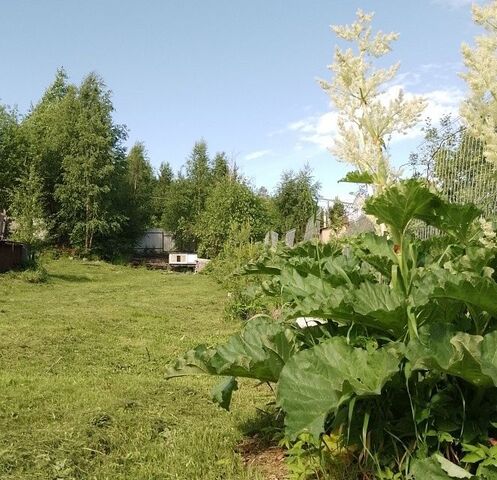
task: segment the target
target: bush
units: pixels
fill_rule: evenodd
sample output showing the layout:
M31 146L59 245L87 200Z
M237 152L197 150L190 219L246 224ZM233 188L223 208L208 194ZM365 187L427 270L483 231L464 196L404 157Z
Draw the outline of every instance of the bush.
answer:
M33 269L31 268L24 271L18 273L18 278L29 283L44 283L48 281L49 276L47 270L42 266L38 266Z
M204 272L213 276L228 292L228 300L225 310L226 318L247 320L256 314L270 312L270 303L266 297L259 295L254 287L258 283L256 279L241 275L243 267L248 263L255 260L265 251L262 243L255 243L250 240L251 234L250 226L246 224L240 228L232 223L229 232L228 238L220 254L207 265Z
M195 233L198 239L198 250L200 254L212 258L218 256L223 250L226 244L230 242L230 238L238 229L248 236L244 241L247 243L262 239L270 223L267 208L262 199L253 192L249 186L227 178L214 187L207 198L205 209L201 214L195 229ZM251 226L247 230L246 225Z
M497 251L496 234L491 224L481 219L481 212L472 205L448 204L421 181L409 180L392 186L367 202L365 210L388 229L388 236L368 233L340 244L305 244L264 257L246 269L259 276L265 275L264 292L284 305L285 322L262 317L251 319L239 333L217 348L200 346L188 353L168 369L168 377L202 373L227 377L215 391L214 400L227 409L233 393L238 387L236 377L245 377L275 384L277 404L285 414L285 434L292 448L322 453L328 449L327 438L336 438L365 478L414 480L463 478L489 480L497 478L497 377L497 285L496 281ZM436 238L421 241L408 233L412 221L422 221L441 232ZM294 326L297 317L315 317L314 325L301 329Z

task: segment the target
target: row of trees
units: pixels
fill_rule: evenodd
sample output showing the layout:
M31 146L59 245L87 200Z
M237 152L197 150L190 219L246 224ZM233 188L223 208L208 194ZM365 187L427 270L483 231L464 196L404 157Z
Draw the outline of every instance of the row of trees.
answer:
M65 72L61 69L57 73L54 81L37 104L23 117L5 108L1 110L0 135L0 208L6 209L14 220L14 234L18 239L35 243L49 240L58 244L76 246L86 251L105 248L110 251L117 242L117 237L124 234L124 243L131 241L133 232L123 228L132 216L132 190L128 180L130 165L123 143L128 134L124 126L115 124L112 117L113 109L110 93L97 75L89 74L78 87L69 83Z
M64 70L60 69L39 102L25 116L4 106L0 107L0 211L5 209L13 220L11 234L16 239L34 244L45 243L77 248L82 251L110 255L131 249L147 227L158 226L174 233L179 248L198 251L204 255L214 256L221 250L233 228L249 227L252 240L260 240L269 229L283 232L296 227L298 236L302 235L308 218L316 213L319 188L308 167L298 172L284 172L275 193L270 196L264 188L256 191L223 152L209 157L206 141L201 140L196 143L184 166L176 174L169 163L163 163L156 173L152 166L143 143L137 143L127 151L124 144L128 134L126 126L114 123L111 94L100 77L92 73L85 77L79 86L70 83Z
M268 230L285 231L292 228L296 228L301 239L309 217L316 214L319 189L319 184L314 182L310 169L306 167L298 172L288 171L283 173L279 184L274 195L269 195L264 187L256 191L248 180L241 174L235 164L229 161L225 153L216 153L212 159L208 153L206 142L202 140L196 143L184 166L174 176L170 165L166 163L161 165L152 201L155 213L154 224L174 233L177 246L181 249L197 251L202 255L213 257L219 253L233 230L249 229L251 241L261 240Z

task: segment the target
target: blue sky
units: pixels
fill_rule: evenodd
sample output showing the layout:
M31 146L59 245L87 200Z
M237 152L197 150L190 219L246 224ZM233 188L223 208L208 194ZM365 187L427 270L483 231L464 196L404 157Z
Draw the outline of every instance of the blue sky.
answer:
M205 137L212 153L222 150L232 156L255 185L275 188L282 170L300 168L306 163L310 164L325 196L346 198L352 186L336 183L349 168L335 160L326 149L334 133L334 116L326 96L317 85L316 78L330 78L326 65L331 63L335 39L328 26L352 22L357 8L376 12L374 26L385 31L399 31L401 36L388 60L403 62L396 84L415 94L424 93L429 101L428 114L435 118L449 111L457 112L457 105L464 94L464 86L457 76L462 69L460 46L462 41L471 43L477 30L471 22L470 1L462 0L135 0L1 0L0 54L4 68L0 79L0 101L26 111L32 102L36 102L53 78L57 67L64 66L73 82L78 82L90 70L99 73L113 92L116 121L129 127L129 145L140 139L145 143L154 167L167 160L178 170L197 139ZM409 139L393 142L391 152L396 166L405 163L408 153L421 141L415 132Z

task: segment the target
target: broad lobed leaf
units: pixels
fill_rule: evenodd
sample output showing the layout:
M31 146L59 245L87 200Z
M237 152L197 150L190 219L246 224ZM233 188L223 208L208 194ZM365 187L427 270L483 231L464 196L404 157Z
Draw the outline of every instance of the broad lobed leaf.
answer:
M380 350L369 352L363 349L351 347L343 337L335 337L309 349L301 351L292 357L282 370L278 386L278 402L287 414L286 419L287 434L294 437L303 431L308 431L317 438L322 433L325 420L329 413L336 411L341 404L353 396L362 397L379 395L384 385L398 370L399 359L392 351Z
M297 350L297 342L294 331L268 318L259 317L249 321L240 333L230 337L227 343L216 348L209 348L202 346L188 352L173 365L169 367L166 373L166 378L189 375L202 374L254 378L264 381L276 382L285 363Z
M460 332L456 332L454 326L445 324L434 324L420 329L420 335L418 339L412 339L408 345L406 355L410 362L412 370L425 370L436 371L459 377L478 387L488 387L497 386L497 331L481 336Z
M412 219L421 217L428 218L441 201L437 195L432 192L422 181L412 179L395 185L376 196L367 200L365 207L365 212L376 217L378 223L383 223L387 225L391 228L395 243L400 243L401 237Z

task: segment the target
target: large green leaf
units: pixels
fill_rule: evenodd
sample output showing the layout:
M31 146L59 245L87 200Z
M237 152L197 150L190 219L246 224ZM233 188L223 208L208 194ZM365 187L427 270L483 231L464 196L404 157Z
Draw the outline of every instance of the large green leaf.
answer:
M398 370L399 361L393 351L379 350L369 352L363 349L351 347L343 337L335 337L307 350L302 351L292 357L282 370L278 384L278 402L286 413L286 429L291 438L306 430L317 437L323 430L325 420L329 413L335 412L341 404L354 396L363 397L379 395L384 385Z
M385 236L381 236L370 233L364 234L356 240L357 244L356 254L360 258L368 263L383 275L388 278L390 278L392 267L392 265L398 263L398 258L394 251L394 243Z
M411 471L414 477L414 480L439 480L462 479L466 478L470 479L475 478L472 474L438 454L436 454L431 457L421 460L414 461Z
M406 306L404 297L387 285L368 282L363 282L354 292L354 299L351 304L354 311L363 317L356 317L356 322L378 329L387 331L399 337L405 330L407 323Z
M311 316L328 319L331 318L343 319L344 317L350 320L353 316L353 312L349 306L344 306L345 299L349 297L349 287L333 287L340 282L334 276L330 283L329 277L325 279L312 274L302 274L296 270L291 268L285 268L282 272L279 278L280 284L280 291L284 302L291 307L290 312L290 317ZM334 274L338 275L337 270L335 270ZM342 283L346 283L345 278Z
M433 370L459 377L479 387L486 387L497 386L497 331L484 336L474 335L455 331L453 326L445 324L433 324L429 326L421 328L419 338L411 340L407 349L406 356L410 361L413 370Z
M212 400L220 406L226 410L229 410L230 405L233 392L238 389L238 384L236 378L231 376L227 378L213 388L212 393Z
M280 277L281 290L283 295L292 298L305 297L314 293L319 292L325 295L331 291L332 286L324 282L320 277L311 274L303 275L293 268L287 268L282 270Z
M436 208L426 214L422 212L416 217L435 227L453 237L460 242L465 243L471 238L471 228L474 220L483 214L474 204L457 204L445 202L441 202Z
M399 183L387 189L380 194L367 200L365 207L365 212L376 217L379 224L383 223L389 226L395 242L400 243L401 237L409 223L412 219L421 217L425 218L429 217L437 205L441 202L438 196L431 192L421 180L411 179Z
M497 315L497 284L493 279L489 278L472 276L465 279L460 275L452 275L447 272L445 283L440 287L434 290L432 294L432 298L443 298L460 301L466 304L475 306L493 315Z
M497 480L497 468L492 466L479 468L477 475L474 475L446 459L439 454L436 454L431 457L421 460L415 460L410 471L413 476L413 480L446 480L461 479L484 480Z
M326 259L323 262L321 273L322 278L330 285L334 287L344 285L349 285L351 286L360 283L363 279L361 273L361 260L357 257L353 255L342 255Z
M497 315L497 284L492 278L476 274L470 271L458 271L466 264L468 269L470 263L481 272L483 260L476 258L472 259L466 254L454 265L452 271L433 265L422 270L413 284L411 295L414 305L420 305L440 299L454 301L480 309L493 315Z
M349 324L355 317L354 313L346 299L350 297L348 288L343 287L329 289L325 295L326 290L321 290L317 289L309 295L295 300L292 317L305 316L311 316L326 319L333 319L337 321L343 321Z
M345 177L338 181L343 182L350 183L369 184L374 184L374 179L371 173L367 172L363 172L356 170L347 173Z
M174 365L168 367L166 371L166 378L171 378L180 376L184 376L204 374L209 374L216 375L217 372L213 365L210 364L212 358L217 351L204 345L200 345L188 351L181 357L177 359Z
M276 382L285 363L297 351L297 340L292 330L268 318L255 318L247 322L241 333L231 336L227 343L216 348L209 348L202 346L188 352L173 365L169 367L166 373L167 378L189 375L202 374L255 378L264 381Z
M497 467L488 465L490 466L480 466L478 469L478 479L485 480L497 480Z

